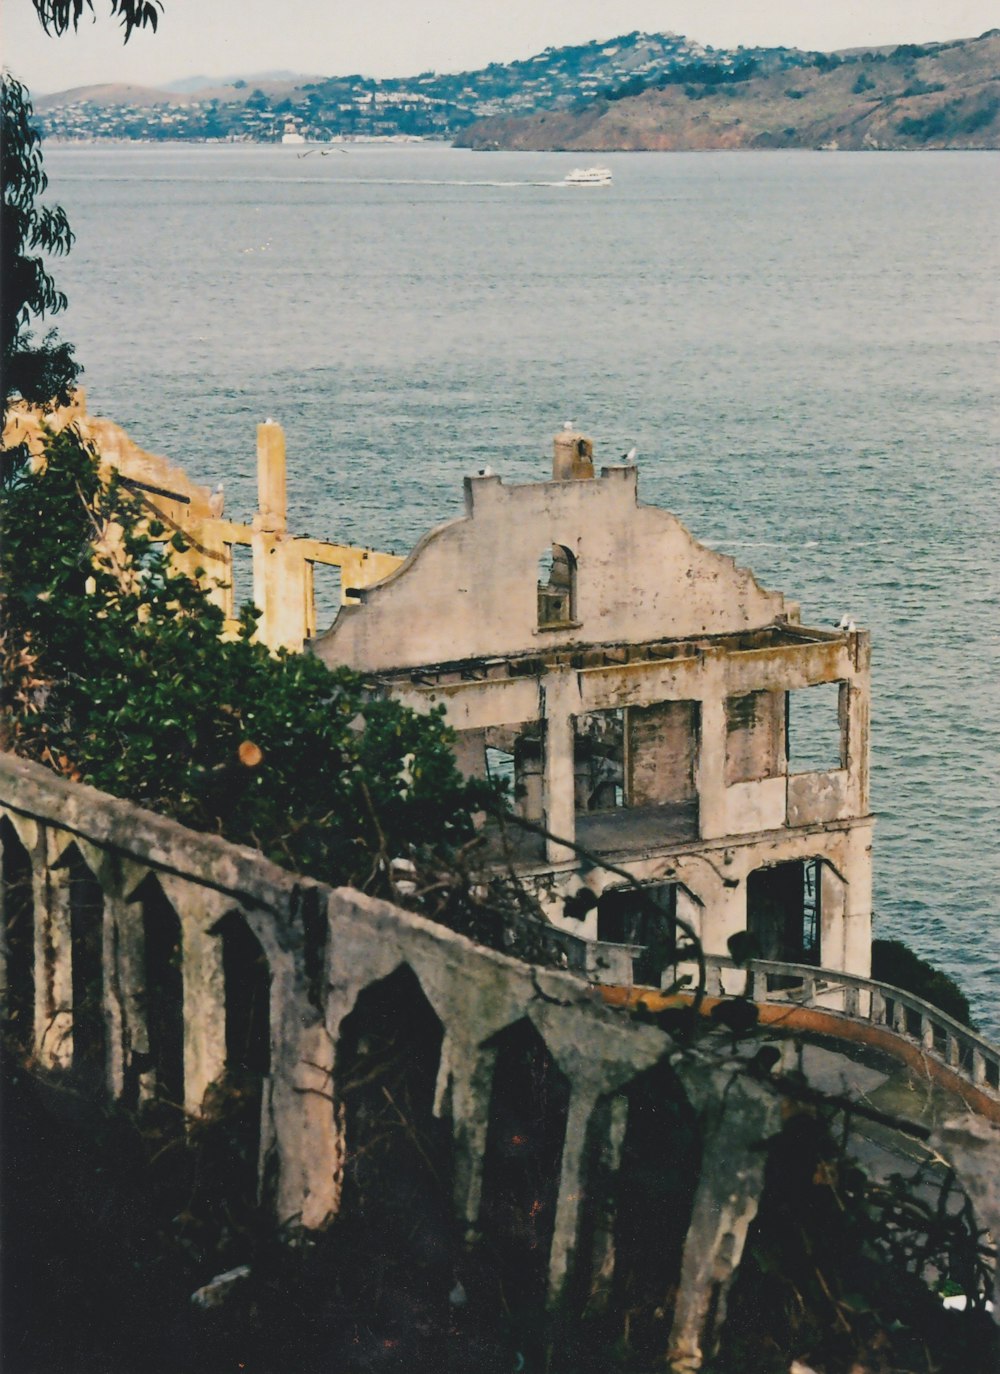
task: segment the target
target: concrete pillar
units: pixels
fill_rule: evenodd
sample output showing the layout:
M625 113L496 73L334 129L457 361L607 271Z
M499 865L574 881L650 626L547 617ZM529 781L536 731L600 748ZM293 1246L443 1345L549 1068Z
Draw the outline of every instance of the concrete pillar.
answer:
M604 1311L610 1301L615 1267L615 1232L617 1217L613 1195L594 1196L592 1183L589 1179L588 1205L593 1209L593 1238L589 1263L590 1272L587 1305L588 1312L597 1313ZM620 1169L628 1117L628 1099L623 1095L615 1095L599 1112L596 1128L599 1133L596 1155L597 1170L602 1178L612 1181Z
M550 1307L555 1307L563 1295L576 1253L580 1215L585 1185L584 1173L589 1123L596 1107L598 1092L592 1088L582 1089L574 1084L570 1100L564 1142L548 1275L548 1300Z
M843 967L845 971L868 978L871 972L872 914L872 829L869 824L852 829L848 837L849 859L846 874L847 880L843 926Z
M870 679L871 645L869 631L856 631L853 637L855 666L859 677L849 683L847 710L847 764L850 780L850 802L853 815L866 816L870 809Z
M496 1050L483 1046L478 1046L462 1055L456 1053L453 1058L452 1101L452 1119L455 1138L454 1171L454 1196L457 1216L466 1224L467 1239L471 1240L477 1228L482 1193L483 1167L487 1139L492 1083L497 1054Z
M701 1370L704 1356L711 1353L724 1319L726 1296L739 1265L750 1225L756 1215L763 1186L766 1152L759 1145L779 1128L780 1103L734 1070L728 1089L719 1084L718 1105L703 1117L703 1145L700 1176L684 1248L681 1275L671 1334L670 1368L680 1374Z
M42 875L35 875L36 951L40 943L43 953L43 964L36 963L36 1045L40 1062L48 1068L69 1068L73 1055L73 1002L70 875L66 866L57 866L70 841L70 835L45 827L42 831L39 853L45 855Z
M548 830L571 841L575 840L574 735L573 715L579 704L574 676L566 673L550 673L545 680L544 715L545 725L543 794L546 826ZM546 848L548 862L558 863L573 857L573 851L549 839Z
M701 701L701 735L699 746L696 784L699 798L699 825L701 838L716 838L728 834L728 820L726 812L725 774L726 733L725 698L721 693L712 695Z
M255 528L272 533L284 532L287 526L286 468L285 437L281 426L270 420L257 425L258 514L254 522Z
M558 481L593 479L595 474L593 459L594 446L592 440L580 431L573 429L565 429L554 436L553 445L553 479Z

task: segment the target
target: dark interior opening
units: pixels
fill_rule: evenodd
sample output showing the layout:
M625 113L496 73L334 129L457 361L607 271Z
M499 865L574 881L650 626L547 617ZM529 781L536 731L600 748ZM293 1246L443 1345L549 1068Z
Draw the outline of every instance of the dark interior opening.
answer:
M433 1106L444 1031L412 970L404 965L386 978L366 988L342 1024L335 1069L335 1097L343 1106L346 1149L342 1206L338 1226L348 1229L359 1258L359 1269L387 1286L402 1285L420 1307L438 1298L444 1300L451 1285L452 1185L450 1131L447 1123L434 1117Z
M501 1308L522 1314L544 1307L570 1091L568 1084L532 1023L525 1018L500 1033L493 1042L497 1048L484 1167L481 1224L486 1248L496 1267Z
M34 908L31 860L7 816L0 820L0 841L2 845L3 932L6 982L4 1012L4 1024L7 1035L27 1054L33 1048L35 984L34 973Z
M74 1074L99 1089L105 1082L107 1050L107 1029L104 1011L104 971L103 930L104 902L102 888L73 844L63 859L68 872L71 946L73 1054L72 1061Z
M747 881L747 930L755 939L757 956L763 959L817 965L821 962L820 939L820 894L821 860L812 859L785 862L751 872Z
M180 920L154 877L144 881L136 895L141 904L144 945L144 1005L151 1067L155 1074L155 1092L158 1099L178 1107L184 1107L184 1047L182 937Z
M636 983L658 987L664 969L673 962L676 943L676 922L677 888L674 883L643 886L640 890L632 886L607 890L599 897L597 911L598 939L607 942L640 946L642 952L633 959L633 978Z

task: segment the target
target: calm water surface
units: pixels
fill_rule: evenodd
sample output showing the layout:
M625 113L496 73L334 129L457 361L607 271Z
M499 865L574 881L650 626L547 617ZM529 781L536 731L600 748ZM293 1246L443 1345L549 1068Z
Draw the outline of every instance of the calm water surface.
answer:
M47 148L52 194L68 209L78 242L58 273L72 304L60 327L77 345L93 409L122 423L140 444L178 460L200 481L225 480L229 512L246 514L254 504L254 423L270 414L287 428L291 522L296 531L405 551L428 526L461 511L461 477L487 461L510 482L547 475L550 433L570 418L592 433L607 458L639 445L643 499L672 508L702 540L751 566L762 583L800 597L807 622L835 622L845 610L873 630L877 932L905 940L962 980L984 1029L1000 1036L1000 867L997 842L1000 723L998 591L1000 276L1000 162L993 154L641 154L612 156L613 190L552 186L580 157L560 154L477 154L439 147L358 147L300 158L292 147Z

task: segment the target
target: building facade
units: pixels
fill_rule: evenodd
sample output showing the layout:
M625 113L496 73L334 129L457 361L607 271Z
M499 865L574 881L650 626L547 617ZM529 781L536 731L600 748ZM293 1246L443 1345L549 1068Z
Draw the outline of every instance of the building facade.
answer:
M870 970L872 818L869 809L869 635L853 626L835 631L801 625L798 605L759 586L750 572L697 542L673 514L638 502L636 466L625 463L594 470L592 442L574 430L555 438L552 480L509 487L488 470L465 480L466 515L433 529L389 577L359 590L311 647L327 664L355 667L417 710L443 705L457 736L457 761L466 775L498 777L509 783L515 812L538 828L507 830L502 847L527 882L534 882L552 923L597 943L593 970L613 980L660 981L660 971L642 968L642 950L650 938L650 908L605 861L642 883L666 918L681 916L697 931L708 954L726 954L729 938L746 930L757 956L865 974Z

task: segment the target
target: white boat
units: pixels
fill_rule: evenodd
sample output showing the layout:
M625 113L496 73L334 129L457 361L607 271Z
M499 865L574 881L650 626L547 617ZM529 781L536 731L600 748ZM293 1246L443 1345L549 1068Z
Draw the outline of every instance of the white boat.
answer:
M571 186L603 186L612 184L612 172L608 167L595 167L586 168L576 168L566 175L565 184Z

